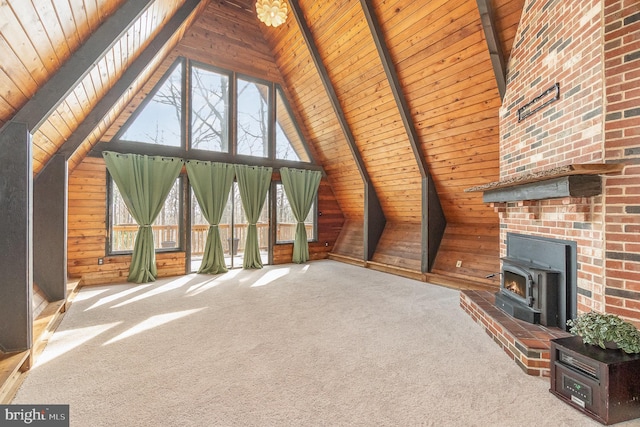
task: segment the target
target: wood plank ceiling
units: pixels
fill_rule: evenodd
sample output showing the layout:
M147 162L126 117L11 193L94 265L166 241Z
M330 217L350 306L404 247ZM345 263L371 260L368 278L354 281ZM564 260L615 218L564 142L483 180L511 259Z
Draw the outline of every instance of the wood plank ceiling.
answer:
M2 65L0 72L0 125L4 124L16 114L72 56L107 19L123 6L125 0L68 0L64 1L42 0L35 2L20 0L0 2L0 21L1 25L0 50ZM117 81L145 47L149 44L184 1L164 0L136 1L141 11L128 29L116 39L108 51L87 70L82 78L37 128L33 130L33 170L36 175L79 126L97 103ZM179 36L172 43L177 43ZM156 67L149 67L150 72ZM78 159L70 163L77 163Z
M417 134L420 159L416 157L364 13L364 0L315 1L298 0L299 7L327 73L381 205L387 224L372 261L420 271L421 223L424 219L420 164L424 160L435 184L448 225L433 270L479 276L498 268L498 215L481 201L479 193L464 193L463 189L498 179L498 111L501 102L476 0L418 2L409 0L372 0L368 2L379 23ZM335 252L361 258L365 215L365 192L359 168L323 84L299 25L290 12L287 22L278 28L266 27L257 20L252 0L205 0L130 86L69 155L72 170L99 140L108 141L173 60L180 55L229 69L269 79L282 84L313 155L323 167L346 220ZM124 4L124 0L12 0L0 2L0 126L12 118L109 16ZM33 135L33 166L35 175L70 137L185 1L155 0L51 113ZM508 58L525 0L493 1L494 22L503 56ZM453 265L462 260L462 268Z

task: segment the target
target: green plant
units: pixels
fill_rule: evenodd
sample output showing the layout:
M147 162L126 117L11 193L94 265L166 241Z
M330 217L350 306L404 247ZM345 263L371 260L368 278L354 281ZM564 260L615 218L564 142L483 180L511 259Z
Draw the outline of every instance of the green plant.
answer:
M573 319L567 321L567 325L570 327L569 331L573 334L582 337L584 343L593 345L597 345L604 349L612 342L616 344L616 346L627 353L640 353L640 331L631 323L623 320L616 315L608 314L603 314L592 311L592 312L582 314Z

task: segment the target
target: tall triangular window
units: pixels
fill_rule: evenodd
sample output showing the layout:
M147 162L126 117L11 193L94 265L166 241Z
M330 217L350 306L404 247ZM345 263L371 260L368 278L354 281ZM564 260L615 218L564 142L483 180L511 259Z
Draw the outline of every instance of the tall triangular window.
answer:
M182 146L182 79L182 61L178 61L158 83L144 105L130 118L117 138L122 141L128 141L178 147Z
M269 91L270 89L268 85L259 82L238 78L237 83L237 154L259 157L269 157Z
M239 77L232 72L186 59L180 58L171 66L121 128L112 140L124 143L143 143L171 147L177 150L175 154L183 156L190 151L190 158L196 159L200 156L209 158L213 156L228 161L228 156L246 156L263 158L269 160L308 163L314 163L305 141L281 86L275 83L251 77Z
M229 97L230 77L228 75L201 67L191 65L191 148L195 149L222 152L229 152L229 124L230 117Z
M276 94L276 111L275 134L276 143L275 144L275 155L277 160L290 160L294 161L311 162L308 154L306 148L295 121L280 87L277 87Z

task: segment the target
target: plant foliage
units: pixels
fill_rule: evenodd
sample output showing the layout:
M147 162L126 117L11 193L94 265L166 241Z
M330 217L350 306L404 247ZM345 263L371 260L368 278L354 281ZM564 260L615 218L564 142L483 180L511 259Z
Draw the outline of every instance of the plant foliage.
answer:
M569 331L573 334L582 337L584 343L593 345L597 345L604 349L607 348L607 343L612 342L616 343L618 347L627 353L640 353L640 331L631 323L623 320L616 315L608 314L603 314L592 311L591 312L582 314L573 319L568 320L566 324L570 327Z

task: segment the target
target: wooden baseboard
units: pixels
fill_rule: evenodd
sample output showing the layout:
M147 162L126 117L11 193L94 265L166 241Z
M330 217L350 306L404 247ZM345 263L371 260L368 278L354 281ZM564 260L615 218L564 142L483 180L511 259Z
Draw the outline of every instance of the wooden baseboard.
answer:
M333 252L328 254L327 258L329 259L338 261L350 264L359 266L364 267L366 263L365 262L364 260L349 256L338 254Z
M57 328L70 305L80 289L80 281L76 280L67 282L67 299L48 303L44 309L33 322L33 340L32 349L8 354L0 353L0 404L10 404L24 378L25 374L33 365L46 346L50 337Z
M487 290L498 291L499 285L493 285L483 282L475 281L474 278L454 276L437 273L425 273L424 280L427 282L459 290Z
M67 282L67 291L66 295L67 295L65 303L64 311L66 311L69 307L81 288L81 283L80 279L75 279Z
M10 404L20 384L24 365L27 361L30 355L30 350L0 355L0 404Z
M42 312L33 322L33 343L31 351L31 355L28 362L27 370L31 368L39 356L46 346L50 337L57 327L62 319L62 315L66 310L66 300L60 300L48 304L46 308Z
M369 261L366 263L366 267L376 271L380 271L404 277L410 278L415 280L424 281L424 277L423 273L417 270L413 270L405 268L381 263L372 261Z
M476 278L455 274L444 274L440 272L423 273L419 271L372 261L364 261L338 254L330 253L328 258L330 259L342 262L396 275L433 284L460 290L466 289L477 290L491 290L495 291L499 288L499 284L493 284L486 280L476 280Z

